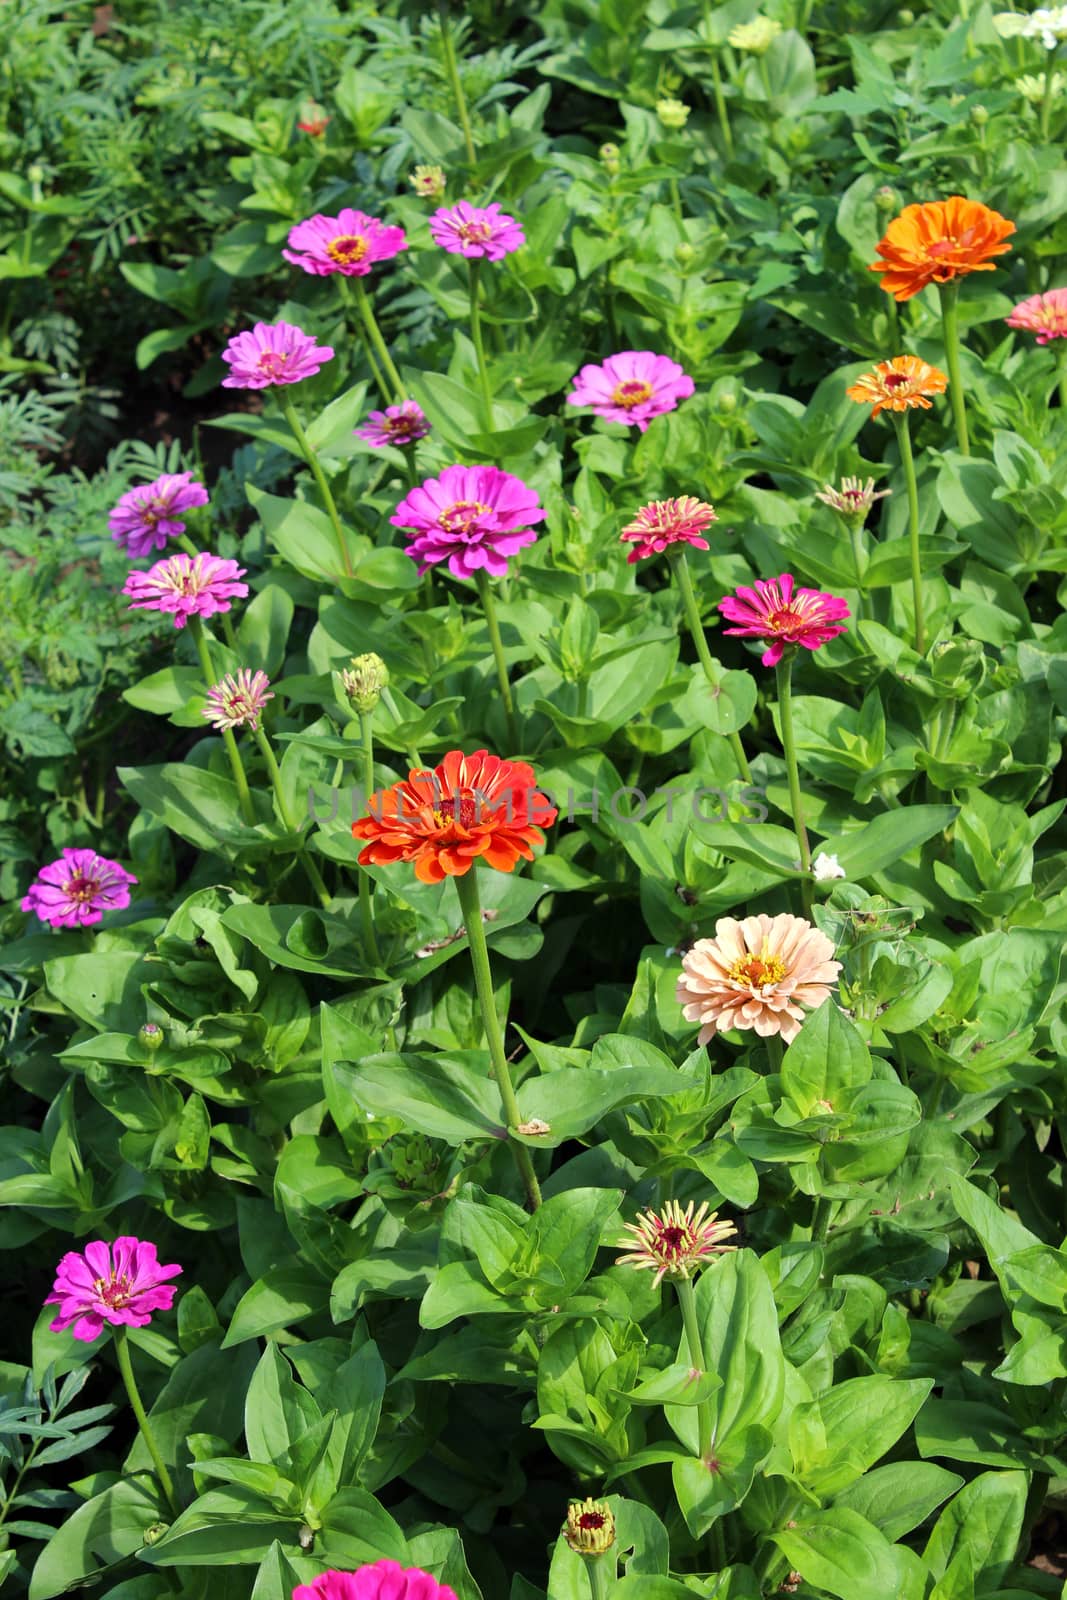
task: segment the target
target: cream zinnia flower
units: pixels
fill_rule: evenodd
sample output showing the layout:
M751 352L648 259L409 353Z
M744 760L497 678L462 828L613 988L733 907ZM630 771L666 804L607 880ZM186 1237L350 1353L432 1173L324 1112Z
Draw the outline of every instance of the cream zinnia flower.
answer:
M698 1044L705 1044L718 1033L734 1029L754 1030L761 1038L779 1034L787 1045L797 1036L806 1013L825 1003L842 967L834 958L831 940L804 919L784 913L772 918L765 914L742 919L723 918L716 923L715 938L698 940L683 960L676 996L687 1021L701 1023Z

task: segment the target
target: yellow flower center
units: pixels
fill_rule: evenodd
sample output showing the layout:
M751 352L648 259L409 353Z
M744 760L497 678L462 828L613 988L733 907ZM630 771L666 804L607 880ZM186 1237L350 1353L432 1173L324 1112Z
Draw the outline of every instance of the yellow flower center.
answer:
M458 224L457 231L460 237L467 243L485 243L491 238L492 232L491 224L483 219L473 221L463 221Z
M651 399L653 391L650 383L642 380L628 380L619 384L613 392L613 403L627 410Z
M343 266L355 264L361 261L367 253L369 247L366 238L359 236L347 236L343 235L335 238L327 245L326 252L332 260Z
M454 503L442 511L438 519L440 526L449 533L469 534L480 518L489 513L490 507L482 502L459 501Z
M124 1306L128 1301L130 1292L130 1280L126 1275L118 1278L114 1277L107 1280L100 1278L95 1281L94 1288L99 1298L111 1309L118 1309Z
M274 379L283 375L288 358L288 352L280 352L273 350L265 350L259 357L257 361L257 369L268 378Z
M780 633L789 633L803 625L805 619L800 611L791 607L782 607L772 612L768 618L768 626L774 631Z
M765 942L760 954L749 953L739 959L732 965L729 975L733 981L759 988L766 988L780 981L787 973L786 963L778 956L770 955Z
M84 903L89 901L99 892L100 886L99 882L80 873L75 873L64 886L64 892L69 899L77 903Z

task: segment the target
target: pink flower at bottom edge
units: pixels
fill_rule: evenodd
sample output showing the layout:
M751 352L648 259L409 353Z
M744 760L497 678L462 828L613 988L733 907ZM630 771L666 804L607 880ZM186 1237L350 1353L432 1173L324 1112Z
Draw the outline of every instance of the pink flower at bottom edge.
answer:
M429 1574L419 1568L403 1568L394 1560L384 1559L350 1574L331 1570L319 1575L311 1583L298 1585L293 1591L292 1600L457 1600L454 1589L441 1584Z

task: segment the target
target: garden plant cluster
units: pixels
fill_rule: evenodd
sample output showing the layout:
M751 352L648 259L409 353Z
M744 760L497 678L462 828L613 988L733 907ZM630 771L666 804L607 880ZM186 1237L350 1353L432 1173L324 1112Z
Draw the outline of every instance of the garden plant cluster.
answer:
M5 1594L135 1600L1016 1600L1067 1593L1055 1509L1067 1492L1067 973L1067 768L1067 5L1003 12L985 0L549 0L428 6L409 0L119 0L109 6L6 0L0 147L0 662L0 1033L5 1041L0 1233L7 1317L0 1380L0 1578Z

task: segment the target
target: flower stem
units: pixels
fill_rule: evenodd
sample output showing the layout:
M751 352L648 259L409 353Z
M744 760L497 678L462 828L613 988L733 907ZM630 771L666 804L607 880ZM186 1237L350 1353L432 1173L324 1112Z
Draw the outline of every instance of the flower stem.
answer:
M468 262L469 272L470 320L472 340L476 353L484 416L484 425L487 432L492 432L494 427L493 398L485 354L481 323L478 293L479 287L479 271L480 261L471 258Z
M230 763L243 818L248 826L255 826L256 819L249 786L236 740L232 729L222 728L221 733ZM202 620L199 616L191 616L188 623L198 655L208 691L219 681L212 660Z
M381 960L374 927L371 904L374 883L366 871L359 871L359 906L364 946L369 960L378 967ZM363 754L364 783L368 807L374 790L374 758L373 751L372 712L360 712L359 717Z
M606 1559L603 1555L593 1557L586 1557L584 1562L589 1579L591 1600L609 1600L612 1585L607 1569Z
M965 405L965 396L960 371L959 348L958 311L959 282L953 281L939 286L941 305L943 338L949 377L949 393L955 424L959 449L964 456L970 454Z
M1039 107L1039 134L1042 142L1047 143L1049 139L1050 120L1052 103L1056 61L1056 51L1049 51L1045 71L1043 92Z
M278 392L283 413L308 466L313 474L334 532L345 575L350 578L353 574L344 532L335 501L316 453L309 441L300 420L294 403L286 388L282 387Z
M477 867L472 863L470 870L454 878L466 930L477 992L494 1075L499 1091L507 1129L517 1129L522 1121L505 1052L503 1035L496 1009L493 983L477 882ZM508 1138L526 1191L530 1209L535 1210L541 1206L541 1193L529 1150L526 1146Z
M473 167L477 160L467 104L459 73L457 60L449 26L447 0L440 0L439 10L441 34L447 72L455 100L463 133L468 162Z
M792 714L792 686L793 652L788 646L776 666L776 673L783 752L786 763L794 827L800 851L801 869L808 876L811 871L810 848L803 813L803 806L797 762Z
M703 1376L707 1368L696 1305L694 1285L691 1279L678 1277L674 1281L680 1307L691 1366ZM701 1460L707 1460L711 1455L713 1432L712 1410L710 1401L702 1401L697 1406L699 1453Z
M520 735L496 611L495 602L485 568L477 570L476 581L480 600L487 625L501 693L508 725L508 731L513 753L518 754L520 750Z
M915 647L919 654L925 654L925 625L924 621L919 536L919 503L914 460L911 446L908 413L893 413L901 459L906 479L909 519L909 537L914 610L915 614Z
M393 360L380 329L364 285L361 278L356 278L354 283L357 306L369 339L395 392L396 402L401 403L407 398L402 380Z
M813 1211L811 1232L813 1242L821 1242L826 1240L832 1207L832 1202L820 1195L815 1200Z
M734 142L724 97L721 73L717 56L712 52L710 59L713 89L717 116L727 156L731 160L734 153Z
M279 813L284 827L291 833L298 833L299 829L289 810L283 786L281 771L263 727L259 726L254 731L254 736L267 765ZM329 906L332 898L319 870L305 847L301 844L296 849L296 854L311 884L324 908Z
M126 1327L122 1324L113 1327L113 1342L120 1374L141 1434L153 1462L156 1474L166 1500L175 1516L179 1515L181 1510L170 1474L163 1460L153 1433L135 1380L128 1348Z
M721 678L721 670L714 661L708 648L685 551L681 546L675 546L670 555L671 563L689 630L706 678L713 692L718 692ZM731 746L740 775L746 784L751 784L752 776L739 734L735 732L726 736Z
M1067 416L1067 340L1060 347L1058 359L1058 387L1061 411Z
M393 396L377 362L371 340L365 336L363 341L365 354L374 380L387 407L393 403ZM338 276L341 299L347 311L352 305L351 288L347 277L342 274Z
M775 1075L780 1072L783 1058L783 1048L781 1036L776 1034L765 1037L765 1042L770 1072Z

